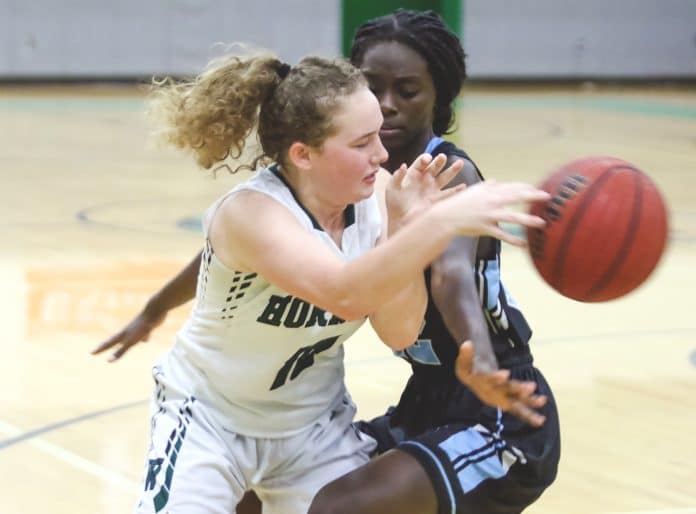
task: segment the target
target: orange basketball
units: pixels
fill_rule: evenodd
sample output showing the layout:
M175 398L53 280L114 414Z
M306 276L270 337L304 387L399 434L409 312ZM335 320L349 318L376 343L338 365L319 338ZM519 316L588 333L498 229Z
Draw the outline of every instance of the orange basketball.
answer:
M539 187L553 195L549 201L534 203L529 211L545 219L548 225L542 229L527 229L528 249L534 265L546 282L564 296L583 302L603 302L626 295L643 283L655 268L665 248L668 231L668 213L661 194L651 179L643 172L628 162L612 157L588 157L568 163L550 174Z

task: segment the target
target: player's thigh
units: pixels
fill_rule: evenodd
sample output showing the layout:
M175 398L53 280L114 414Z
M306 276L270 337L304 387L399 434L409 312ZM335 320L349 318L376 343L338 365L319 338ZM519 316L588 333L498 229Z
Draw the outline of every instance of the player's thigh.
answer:
M237 505L234 514L262 514L262 505L260 500L254 491L247 491L241 500Z
M360 512L362 514L382 514L386 512L397 512L401 514L435 514L437 510L437 497L429 476L421 464L412 456L399 450L390 450L360 467L323 487L315 498L309 511L310 514L339 514Z

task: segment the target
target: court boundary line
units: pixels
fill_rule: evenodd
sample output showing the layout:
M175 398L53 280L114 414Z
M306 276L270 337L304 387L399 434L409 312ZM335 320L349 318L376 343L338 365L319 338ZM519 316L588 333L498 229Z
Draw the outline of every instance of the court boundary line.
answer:
M138 491L142 484L140 482L109 469L72 452L62 447L39 438L30 440L29 439L28 444L43 452L68 465L115 486L125 492L134 493ZM19 429L0 420L0 431L9 432L19 431Z
M20 429L0 420L0 431L5 433L9 432L17 435L0 441L0 451L9 447L65 427L106 415L138 406L146 405L150 400L139 400L88 413L56 422L31 430L24 432Z

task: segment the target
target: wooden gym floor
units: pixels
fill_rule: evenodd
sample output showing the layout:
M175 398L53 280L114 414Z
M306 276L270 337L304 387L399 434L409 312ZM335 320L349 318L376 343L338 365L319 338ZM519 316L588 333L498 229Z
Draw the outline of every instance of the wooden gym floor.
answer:
M174 312L148 345L140 345L115 365L88 351L128 321L147 297L195 254L201 245L197 219L205 207L238 179L221 172L216 180L197 170L189 157L148 144L141 94L126 86L4 87L0 89L0 159L2 179L0 258L0 324L3 328L0 367L0 514L130 513L139 491L149 423L147 402L151 387L149 372L153 359L168 346L187 309ZM624 299L600 305L580 304L557 295L540 280L523 250L506 248L503 277L535 328L533 345L537 363L553 385L560 408L563 436L563 454L558 480L528 512L534 514L696 514L696 317L691 306L696 280L696 89L659 87L623 89L587 86L562 88L470 87L464 92L458 141L468 150L488 177L536 182L557 165L579 156L605 154L621 157L650 173L672 208L670 244L656 273L644 286ZM363 418L375 415L397 400L408 369L376 341L367 327L346 345L348 382Z

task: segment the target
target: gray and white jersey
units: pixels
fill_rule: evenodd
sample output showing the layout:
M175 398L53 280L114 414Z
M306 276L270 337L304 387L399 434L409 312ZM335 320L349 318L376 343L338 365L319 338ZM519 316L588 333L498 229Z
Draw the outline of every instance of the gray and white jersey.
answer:
M200 267L195 305L190 317L176 337L174 346L161 361L162 371L196 399L212 407L221 414L221 422L232 431L255 437L283 437L297 433L321 417L345 395L343 342L360 327L364 319L348 322L278 288L257 274L230 269L218 260L207 236L212 217L224 199L241 191L251 190L266 194L286 207L306 229L345 260L354 259L375 246L381 230L380 214L375 195L346 208L346 224L340 249L298 201L275 167L259 170L249 181L236 187L213 204L205 214L203 223L206 242Z

